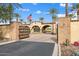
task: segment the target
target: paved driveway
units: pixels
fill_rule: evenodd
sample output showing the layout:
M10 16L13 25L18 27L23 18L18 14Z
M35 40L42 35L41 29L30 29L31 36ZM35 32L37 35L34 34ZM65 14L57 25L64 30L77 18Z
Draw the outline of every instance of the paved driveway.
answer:
M0 48L0 56L52 56L54 49L55 44L52 40L50 41L49 37L50 39L51 35L41 34L39 37L39 34L35 35L37 34L32 35L34 34L31 34L31 37L26 39L21 40L16 42L7 44L5 45L1 45Z

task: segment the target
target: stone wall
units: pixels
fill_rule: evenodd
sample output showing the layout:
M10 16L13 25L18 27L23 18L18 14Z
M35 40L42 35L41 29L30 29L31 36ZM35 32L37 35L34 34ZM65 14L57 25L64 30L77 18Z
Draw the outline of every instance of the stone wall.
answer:
M11 25L0 25L0 38L1 40L6 39L10 39L10 28L9 30L10 26Z
M16 40L17 39L18 41L19 37L19 33L18 26L19 28L19 23L15 22L11 24L10 27L10 32L11 36L10 34L11 40Z
M19 23L14 22L14 23L2 25L0 25L0 36L1 34L0 38L4 40L4 39L11 40L18 40L19 38L19 36L18 31L19 33L18 29L19 25L18 27Z

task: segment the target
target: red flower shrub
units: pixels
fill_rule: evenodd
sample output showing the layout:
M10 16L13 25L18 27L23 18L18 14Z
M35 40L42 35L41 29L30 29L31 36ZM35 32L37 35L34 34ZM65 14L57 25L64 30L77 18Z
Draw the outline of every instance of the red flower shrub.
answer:
M79 46L79 42L74 42L74 46Z

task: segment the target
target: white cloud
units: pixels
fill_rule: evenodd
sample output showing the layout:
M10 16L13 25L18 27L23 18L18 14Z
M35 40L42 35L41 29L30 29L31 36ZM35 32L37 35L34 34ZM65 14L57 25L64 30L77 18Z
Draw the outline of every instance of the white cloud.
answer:
M43 12L39 10L36 11L37 14L41 14Z
M12 21L16 21L15 17L13 20L12 18Z
M69 14L72 14L72 12L69 12Z
M67 5L70 7L74 6L70 3Z
M69 14L73 13L73 14L78 12L75 10L73 12L72 10Z
M73 20L77 20L77 13L74 14L75 17L71 19ZM59 14L56 16L61 17L65 17L65 14ZM68 13L71 14L72 14L72 12Z
M26 11L30 11L30 9L26 9Z
M65 3L60 3L60 6L65 7Z
M67 3L60 3L60 6L65 7L65 4ZM71 7L73 6L72 3L68 3L68 6Z
M16 18L13 18L12 21L16 21ZM20 17L19 20L20 22Z
M45 14L49 14L49 12L45 12Z
M18 4L22 4L24 3L20 3Z
M33 5L37 5L37 3L33 3Z
M56 16L61 17L65 17L65 14L59 14Z
M27 11L27 12L31 10L29 9L20 8L19 10L23 11L23 12Z

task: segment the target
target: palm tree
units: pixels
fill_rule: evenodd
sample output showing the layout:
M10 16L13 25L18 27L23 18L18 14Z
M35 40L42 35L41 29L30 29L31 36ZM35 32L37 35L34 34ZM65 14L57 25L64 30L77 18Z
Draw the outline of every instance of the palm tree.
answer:
M79 20L79 3L75 4L74 3L71 9L72 11L76 10L77 12L77 17Z
M7 14L6 10L7 12L6 8L4 8L1 4L0 7L0 20L5 22L6 23L9 18L9 14Z
M3 6L0 6L0 22L2 22L2 16L3 10Z
M54 23L57 19L57 16L55 14L54 16L53 14L52 19L54 19Z
M77 13L77 17L79 20L79 3L76 4Z
M76 16L73 14L69 14L70 19L71 18L75 18Z
M50 14L54 15L58 13L57 9L55 8L51 8L49 11Z
M5 9L7 9L7 13L9 16L10 24L13 17L13 12L14 8L13 8L12 4L9 4L7 8Z
M16 3L1 3L0 6L0 13L1 11L0 15L0 19L4 19L3 20L7 17L3 17L3 15L7 14L10 21L10 24L13 17L14 9L15 5L17 8L22 8L20 4Z
M74 17L74 15L72 14L67 15L71 18L70 19Z
M7 14L4 14L2 15L2 19L6 24L8 20L9 22L9 15Z
M55 8L53 8L49 10L49 12L52 16L52 20L53 19L56 21L57 16L56 15L58 12L59 11Z
M0 5L0 19L2 14L3 9L2 5L1 7Z
M42 24L44 19L45 18L41 17L39 18L39 19Z
M10 5L14 6L12 7L20 8L24 8L18 3L0 3L0 6L3 6L5 8Z
M16 18L17 23L19 20L20 15L17 13L15 13L14 15Z
M65 4L66 13L65 17L68 17L68 3Z

